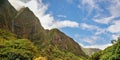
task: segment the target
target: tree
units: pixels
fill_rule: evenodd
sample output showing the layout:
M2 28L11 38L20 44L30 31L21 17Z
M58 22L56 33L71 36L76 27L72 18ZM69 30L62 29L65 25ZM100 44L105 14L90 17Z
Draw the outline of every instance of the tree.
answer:
M4 59L13 60L19 59L20 60L31 60L36 56L38 51L37 52L37 48L28 40L24 39L19 39L15 40L6 40L3 42L1 43L0 41L0 47L1 45L0 50L0 60ZM0 40L1 40L1 39L0 38Z

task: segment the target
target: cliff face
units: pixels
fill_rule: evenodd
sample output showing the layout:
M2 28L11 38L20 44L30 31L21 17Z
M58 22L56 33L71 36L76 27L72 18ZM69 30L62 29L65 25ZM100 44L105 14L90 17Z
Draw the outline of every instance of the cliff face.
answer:
M78 43L77 43L71 38L67 36L62 32L57 29L53 29L49 31L48 36L49 34L51 41L51 45L52 43L54 47L55 45L58 46L59 49L65 51L71 52L78 56L86 56L84 52L82 50Z
M57 29L53 29L51 30L47 30L45 31L45 35L43 39L45 40L39 40L35 43L38 45L39 49L42 53L40 54L45 55L43 54L47 52L47 55L52 55L48 53L54 52L56 52L51 50L55 50L53 49L56 48L60 50L61 51L63 51L67 53L68 52L70 52L76 55L77 56L83 57L87 57L87 56L82 50L79 44L77 43L71 38L67 36L62 32ZM48 51L49 49L50 51Z
M7 0L1 0L2 4L0 6L1 6L0 9L0 29L3 29L8 30L17 35L17 38L23 38L31 40L37 47L40 52L40 54L44 55L44 53L46 53L45 56L48 55L49 55L49 57L50 59L52 54L54 57L57 57L53 55L57 54L55 52L55 51L52 50L54 49L58 49L57 51L59 50L63 52L69 52L77 56L86 57L85 53L84 53L79 45L80 44L78 44L71 38L67 36L63 33L57 29L48 30L44 30L40 23L38 18L35 16L33 12L28 9L30 8L23 8L19 11L17 12L10 4ZM48 54L47 52L49 51L50 53ZM63 57L65 56L63 55L62 55Z
M8 1L9 0L0 0L0 28L4 29L11 30L12 22L13 19L17 13L17 12L11 5Z
M21 9L14 19L12 24L13 24L12 28L12 32L13 32L17 35L18 35L19 38L27 38L31 40L41 39L40 38L40 33L42 33L44 29L43 28L40 23L38 18L32 13L33 12L28 9L30 8L24 8L22 9Z

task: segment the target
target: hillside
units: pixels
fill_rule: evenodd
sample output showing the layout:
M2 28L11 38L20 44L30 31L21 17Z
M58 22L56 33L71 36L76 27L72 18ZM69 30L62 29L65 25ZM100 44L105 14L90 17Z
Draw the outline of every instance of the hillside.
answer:
M37 59L41 59L41 56L43 56L43 59L50 60L77 60L86 59L87 56L82 50L78 43L77 43L71 38L67 36L63 33L57 29L47 30L44 29L41 25L39 20L29 8L25 7L23 7L20 11L16 11L7 0L1 0L0 3L1 3L0 12L0 27L1 31L6 31L6 33L1 35L4 38L0 38L0 43L6 43L6 45L1 45L0 49L0 58L4 60L14 60L18 59L23 60L32 60L36 58L36 57L40 57ZM1 46L3 46L7 47L5 51L4 52L6 53L4 53L1 51L5 49ZM9 33L10 34L13 34L10 38ZM1 42L4 41L6 42ZM8 55L6 54L9 53ZM7 34L8 32L9 34ZM20 48L19 46L20 44ZM33 54L34 53L36 54Z
M82 48L83 51L89 56L90 56L99 51L101 50L97 48Z
M37 55L38 57L38 53L37 46L36 48L32 42L29 41L31 40L23 39L18 39L15 34L14 34L9 31L5 31L7 30L0 29L0 60L14 60L18 59L23 60L27 60L34 59Z
M98 52L92 55L89 59L90 60L120 60L120 37L115 41L118 41L111 46L106 48L105 50L101 51Z

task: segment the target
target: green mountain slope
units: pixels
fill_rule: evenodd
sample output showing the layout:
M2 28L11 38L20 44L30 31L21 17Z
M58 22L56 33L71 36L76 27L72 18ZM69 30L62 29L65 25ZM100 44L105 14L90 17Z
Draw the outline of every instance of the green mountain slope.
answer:
M120 60L120 39L119 37L116 43L115 43L111 46L106 48L105 50L101 51L100 51L96 53L90 57L90 60Z
M82 50L78 43L77 43L71 38L67 36L63 33L57 29L47 30L43 29L43 28L40 23L38 18L34 15L34 13L27 8L23 8L19 11L17 12L10 4L7 0L3 1L3 0L0 1L1 2L0 13L0 28L2 31L6 31L6 33L1 35L4 37L0 37L0 43L4 45L1 46L5 46L5 48L1 47L0 48L1 49L0 56L1 58L9 60L16 60L17 58L21 60L33 60L34 58L39 56L38 60L40 60L42 55L46 60L79 60L83 59L85 60L87 56ZM6 53L4 53L1 51L5 49L7 50L3 51ZM9 37L8 31L11 35ZM7 56L7 53L10 53L10 55L8 54ZM1 42L4 41L6 42ZM34 52L35 54L32 53ZM4 36L5 34L5 38ZM27 39L29 40L26 40Z
M53 58L51 59L51 55L52 56L56 57L55 58L61 58L65 57L66 56L67 58L66 54L69 53L67 54L71 53L70 54L75 56L72 57L76 56L77 58L77 56L81 58L87 57L87 55L85 55L85 54L82 50L80 46L71 38L70 38L63 33L61 32L57 29L53 29L51 30L47 30L46 32L46 36L47 36L45 40L37 40L39 41L35 43L38 45L40 46L38 46L40 51L42 51L41 55L45 56L49 57L48 58L52 60L53 59L55 59ZM70 58L73 58L69 56L67 56ZM62 56L60 57L59 56L60 54ZM59 55L58 56L54 56L55 55ZM60 51L62 52L59 52ZM45 53L47 54L44 54Z
M37 46L36 48L32 42L29 41L31 40L24 39L20 39L16 38L16 36L10 32L2 29L0 29L0 60L17 60L15 59L22 60L29 60L35 58L38 54Z

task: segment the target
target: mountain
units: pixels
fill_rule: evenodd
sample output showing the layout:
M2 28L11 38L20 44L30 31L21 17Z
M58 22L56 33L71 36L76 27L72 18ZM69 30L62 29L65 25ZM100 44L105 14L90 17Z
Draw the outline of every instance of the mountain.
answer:
M17 12L14 8L14 6L13 8L9 2L8 4L8 0L0 0L0 28L7 29L7 30L11 30L12 22L13 19L17 13Z
M40 23L38 18L35 16L33 12L28 9L30 8L25 7L21 9L17 14L13 20L12 26L13 25L11 29L12 29L12 32L16 34L16 36L17 34L19 38L26 38L32 40L40 39L40 33L43 32L44 29L43 28Z
M83 51L89 56L90 56L99 51L101 50L97 48L82 48Z
M1 50L0 57L7 59L11 59L14 60L18 58L18 59L22 59L26 58L26 60L33 59L36 57L40 57L38 59L40 60L42 55L46 60L79 60L83 59L85 60L87 56L82 50L79 44L77 43L71 38L66 35L62 32L57 29L47 30L46 30L42 27L40 22L39 20L29 8L25 7L23 7L20 11L16 11L11 5L8 1L9 0L1 0L0 3L1 3L0 12L0 29L3 31L10 32L10 34L14 34L15 35L15 39L13 38L8 39L7 40L6 36L10 37L8 36L10 35L5 33L5 37L4 37L4 33L3 36L2 34L3 38L0 39L1 40L0 42L4 40L1 39L5 38L5 41L8 40L9 44L12 44L9 47L11 48L10 52L9 49L4 52L8 52L5 54L4 55ZM32 55L31 53L35 50L36 52L36 47L38 52L37 53ZM20 52L18 51L23 51L20 49L24 49L27 50L23 54ZM8 53L12 54L10 55L5 55ZM23 39L28 39L27 42ZM30 46L25 46L28 45L30 44ZM14 50L15 50L15 52L11 51ZM21 43L25 41L25 43ZM34 48L32 47L34 44ZM5 45L4 45L4 46L8 47ZM27 54L27 55L25 54L26 52ZM28 42L29 42L31 43L27 43ZM7 49L6 47L5 49ZM19 41L16 41L17 40ZM16 45L17 44L19 45ZM32 49L29 49L30 48ZM28 52L30 53L27 53Z
M30 40L26 39L18 39L15 34L14 34L7 30L1 29L0 30L0 60L18 60L16 59L21 60L30 60L36 58L37 54L38 56L38 52L37 48Z

